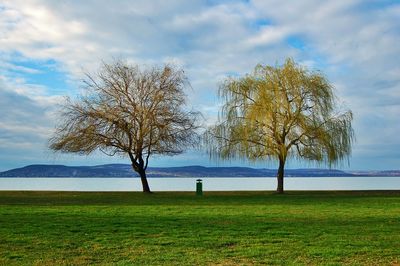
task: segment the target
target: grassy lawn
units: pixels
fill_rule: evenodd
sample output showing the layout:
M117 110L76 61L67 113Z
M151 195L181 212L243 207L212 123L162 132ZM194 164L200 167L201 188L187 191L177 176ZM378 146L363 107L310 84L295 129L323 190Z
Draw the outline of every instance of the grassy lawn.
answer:
M192 193L157 193L150 195L133 193L22 192L0 192L0 265L80 265L84 264L141 265L257 265L262 264L295 265L400 265L400 192L288 192L284 195L278 195L271 192L231 192L207 193L202 197L197 197Z

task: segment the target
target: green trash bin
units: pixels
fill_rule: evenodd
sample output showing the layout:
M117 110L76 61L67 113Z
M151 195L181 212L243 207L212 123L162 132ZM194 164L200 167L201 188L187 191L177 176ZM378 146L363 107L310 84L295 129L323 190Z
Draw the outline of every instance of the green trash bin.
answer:
M203 194L202 183L202 179L197 179L196 182L197 180L196 185L196 195L198 196L202 196Z

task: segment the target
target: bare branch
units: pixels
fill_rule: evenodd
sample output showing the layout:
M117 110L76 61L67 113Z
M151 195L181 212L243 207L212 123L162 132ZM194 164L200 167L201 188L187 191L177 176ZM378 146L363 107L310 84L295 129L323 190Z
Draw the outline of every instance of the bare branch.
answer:
M89 154L97 149L109 155L122 154L129 156L134 170L143 175L152 154L174 155L181 153L190 146L195 145L198 116L199 112L189 112L185 110L186 98L183 90L189 84L182 70L176 69L169 65L143 70L121 61L117 61L111 64L104 63L99 72L95 75L87 74L84 81L87 91L87 95L82 95L75 101L67 100L61 115L61 119L54 135L50 140L50 148L56 151Z

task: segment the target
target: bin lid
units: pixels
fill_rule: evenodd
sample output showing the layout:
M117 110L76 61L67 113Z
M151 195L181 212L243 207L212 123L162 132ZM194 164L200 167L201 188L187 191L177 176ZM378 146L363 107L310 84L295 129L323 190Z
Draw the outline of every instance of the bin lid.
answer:
M198 179L195 181L200 182L202 181L202 179Z

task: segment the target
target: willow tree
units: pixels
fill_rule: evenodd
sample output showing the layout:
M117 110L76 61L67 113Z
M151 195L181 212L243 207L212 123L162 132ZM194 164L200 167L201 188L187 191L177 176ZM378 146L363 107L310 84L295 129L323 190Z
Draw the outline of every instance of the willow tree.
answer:
M260 160L271 159L279 162L277 174L277 193L284 193L284 174L285 164L288 158L304 159L321 163L326 163L331 166L349 158L354 135L352 127L352 111L339 111L332 86L320 72L313 72L297 64L291 59L287 59L283 65L275 67L259 65L255 68L253 73L237 79L231 78L226 80L220 87L219 93L224 103L219 119L216 125L209 128L205 135L209 153L213 156L224 159L229 159L237 157L253 160Z
M50 140L50 148L56 151L71 153L86 154L99 150L111 156L118 154L129 158L133 168L140 176L144 192L151 192L146 176L150 155L175 155L181 153L189 146L196 143L196 134L198 113L185 109L186 99L183 89L189 84L183 70L175 69L169 65L142 70L137 66L130 65L120 60L111 64L104 64L98 73L93 75L88 75L84 82L87 93L76 100L67 99L61 112L61 119L54 135Z

